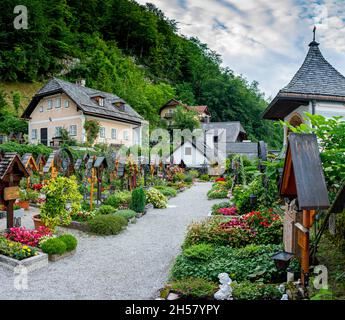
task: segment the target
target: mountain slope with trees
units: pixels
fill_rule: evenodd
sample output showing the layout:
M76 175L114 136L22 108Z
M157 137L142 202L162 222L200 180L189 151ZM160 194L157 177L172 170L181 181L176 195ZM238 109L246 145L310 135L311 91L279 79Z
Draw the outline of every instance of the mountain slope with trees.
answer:
M212 116L212 121L241 121L251 138L265 140L273 147L279 147L281 140L281 130L269 122L260 119L260 115L267 104L256 83L249 84L243 77L235 75L231 70L222 68L220 56L197 39L184 37L178 34L177 22L169 19L153 3L142 6L131 0L22 0L21 4L27 6L29 28L25 30L15 30L13 26L13 9L18 3L14 0L1 0L0 5L0 82L41 82L54 75L70 81L85 78L88 86L115 93L123 98L154 125L158 125L159 121L158 109L170 98L177 98L190 105L208 105Z

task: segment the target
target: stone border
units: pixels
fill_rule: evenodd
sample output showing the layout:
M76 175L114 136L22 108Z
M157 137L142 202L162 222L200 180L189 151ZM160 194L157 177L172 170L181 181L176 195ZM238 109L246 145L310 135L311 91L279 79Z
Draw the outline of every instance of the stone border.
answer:
M89 230L88 224L86 222L72 221L71 224L67 225L65 225L62 227L69 229L80 230L78 231L88 232Z
M66 252L62 254L49 254L48 259L52 262L56 262L65 258L72 256L76 253L76 249L74 249L74 250Z
M48 255L44 253L38 252L38 255L23 260L19 260L12 258L8 257L4 255L0 255L0 266L6 269L13 271L16 267L21 266L25 267L28 271L32 271L48 266Z

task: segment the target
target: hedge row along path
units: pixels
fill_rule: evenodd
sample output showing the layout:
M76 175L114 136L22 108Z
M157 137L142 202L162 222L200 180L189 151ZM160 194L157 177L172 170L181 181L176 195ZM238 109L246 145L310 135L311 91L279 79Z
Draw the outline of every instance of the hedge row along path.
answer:
M187 226L192 222L206 217L212 205L221 200L207 200L206 192L211 188L211 183L197 183L191 188L169 200L167 209L153 209L135 223L128 226L127 230L116 236L105 237L93 236L75 231L79 242L76 255L54 263L49 263L49 267L28 274L28 290L17 291L14 286L15 275L0 267L0 299L152 299L157 297L159 289L163 287L168 277L169 270L175 258L178 254L185 235ZM23 224L28 227L32 227L31 220L28 216ZM4 228L4 219L0 219L0 229Z

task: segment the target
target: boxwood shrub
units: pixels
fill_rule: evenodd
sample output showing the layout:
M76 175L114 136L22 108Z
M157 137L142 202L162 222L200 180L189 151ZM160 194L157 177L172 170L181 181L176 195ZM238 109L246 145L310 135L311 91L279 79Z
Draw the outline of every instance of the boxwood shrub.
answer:
M73 235L69 234L65 234L58 237L58 238L64 242L66 246L66 251L71 251L75 249L76 249L78 242L77 240Z
M132 196L131 201L129 207L132 211L133 210L138 213L143 213L145 209L146 201L146 196L144 191L143 188L139 187L140 188L135 188L132 192Z
M126 210L119 210L117 211L112 215L116 216L120 216L126 219L127 220L129 220L135 217L136 217L137 213L135 211L128 209L124 209Z
M112 215L100 215L96 217L88 222L90 232L97 234L102 235L115 235L121 232L128 222L127 221L124 217L120 216Z
M116 210L113 206L109 205L101 205L97 210L97 214L98 214L104 215L114 213Z
M66 244L63 240L58 237L56 238L52 238L48 239L41 244L41 248L44 253L51 254L61 254L65 253L67 249L67 245Z
M105 205L109 205L115 208L116 209L122 206L127 206L130 204L131 200L131 192L127 191L119 191L114 194L109 196L104 202L103 204Z

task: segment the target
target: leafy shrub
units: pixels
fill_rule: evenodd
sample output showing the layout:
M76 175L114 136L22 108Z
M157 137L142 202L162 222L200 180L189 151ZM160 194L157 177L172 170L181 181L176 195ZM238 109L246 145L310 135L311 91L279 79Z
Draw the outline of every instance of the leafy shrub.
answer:
M40 246L43 252L49 254L62 254L66 252L67 248L67 246L64 241L59 238L50 238L43 242Z
M97 210L97 214L105 215L109 214L114 213L116 209L113 206L109 205L101 205Z
M277 285L271 284L256 283L252 283L248 281L238 283L233 284L233 298L236 300L280 300L282 293L278 290Z
M128 209L126 210L121 210L115 211L117 212L113 215L115 216L119 216L123 217L127 220L129 220L135 217L136 217L137 213L135 211Z
M112 195L107 198L104 202L105 205L109 205L115 208L116 209L120 207L123 207L128 206L131 201L131 192L127 191L119 191Z
M178 172L174 174L173 179L174 182L180 182L185 180L186 176L185 174L181 172Z
M132 210L133 210L138 213L140 213L144 212L146 203L146 198L144 190L140 187L141 188L135 188L132 192L132 196L129 208Z
M187 248L183 251L183 255L191 259L195 259L206 260L210 258L210 257L213 253L214 249L212 245L208 244L201 243L201 244L194 245Z
M184 179L184 182L188 184L191 184L193 181L193 177L190 175L186 175Z
M94 218L98 213L99 212L95 210L91 211L88 211L82 210L78 212L72 215L71 214L72 221L84 222Z
M154 188L160 191L164 196L169 197L173 197L177 196L177 192L176 189L172 188L173 187L163 186L155 186Z
M211 281L218 281L218 275L224 272L228 273L233 280L240 281L250 280L254 282L259 280L265 283L270 283L280 279L283 273L277 270L271 256L282 248L277 245L265 245L257 246L252 245L242 248L234 248L226 246L215 247L212 255L207 260L193 259L186 257L183 253L178 256L171 270L171 279L178 280L190 277L196 277Z
M69 251L67 252L74 250L77 246L78 242L76 238L73 235L69 234L65 234L58 237L58 239L59 239L65 243L66 247L66 251Z
M190 297L195 298L208 298L213 297L214 293L218 290L218 286L216 283L202 279L203 278L196 278L191 277L185 278L171 283L171 289L180 294L186 298Z
M210 176L208 174L204 174L202 175L198 178L202 181L203 181L207 182L210 181Z
M220 182L216 182L212 187L211 190L208 191L207 195L209 199L220 199L227 198L228 194L228 190L225 181L224 183Z
M197 178L199 175L199 171L197 170L191 170L187 173L194 179Z
M230 221L228 217L218 216L214 216L204 220L200 222L192 223L188 228L188 230L183 246L185 248L189 246L202 243L206 243L218 246L227 245L234 247L242 247L248 244L250 244L255 236L255 233L243 223L243 225L237 224L232 227L227 225L231 220L233 224L236 224L233 217Z
M127 225L127 221L124 217L112 215L101 215L97 216L93 219L89 221L88 222L89 227L91 232L94 233L101 235L114 235L120 233L125 226Z
M158 190L154 188L151 188L146 192L147 202L152 204L155 208L166 208L167 206L167 198Z

